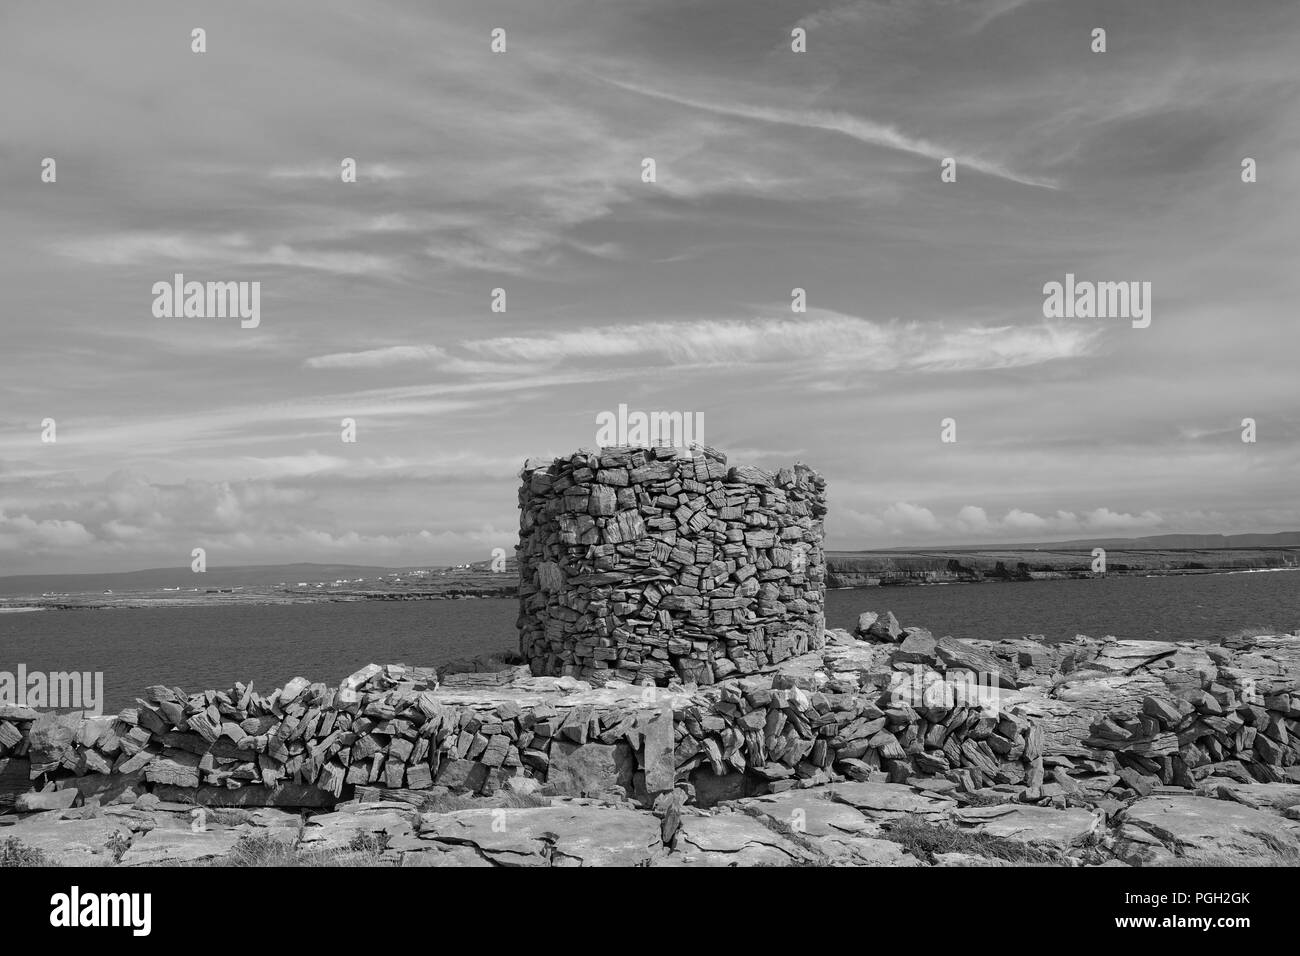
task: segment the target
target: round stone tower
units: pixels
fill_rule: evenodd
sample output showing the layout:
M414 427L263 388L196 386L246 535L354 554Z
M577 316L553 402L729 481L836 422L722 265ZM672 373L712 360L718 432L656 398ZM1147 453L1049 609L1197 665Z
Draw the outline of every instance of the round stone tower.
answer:
M585 451L544 463L529 460L520 475L520 648L535 675L569 675L600 684L612 679L636 682L708 684L732 675L749 673L824 645L824 551L825 480L802 463L771 473L757 467L727 466L726 456L712 448L619 448Z

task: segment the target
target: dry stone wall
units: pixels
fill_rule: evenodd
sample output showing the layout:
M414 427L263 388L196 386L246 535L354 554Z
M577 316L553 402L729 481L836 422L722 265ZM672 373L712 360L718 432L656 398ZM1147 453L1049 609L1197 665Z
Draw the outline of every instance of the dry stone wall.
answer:
M156 685L120 714L91 718L0 706L0 793L16 794L19 811L65 809L82 802L131 803L146 795L177 804L323 806L365 789L491 794L501 788L576 796L628 795L644 804L679 786L699 803L845 780L909 783L924 790L1058 804L1125 801L1171 785L1192 790L1225 783L1300 784L1300 637L1260 637L1241 647L1086 640L1050 647L1023 639L982 646L932 635L887 617L860 629L867 641L833 630L824 649L784 663L772 673L734 677L706 687L652 688L612 681L599 688L570 677L535 677L522 664L483 671L370 665L335 688L298 678L264 695L247 686L194 693Z
M802 463L773 473L756 467L728 466L726 456L714 449L634 448L618 447L525 465L520 492L520 649L536 675L566 675L599 684L611 679L664 685L677 681L705 686L734 675L751 674L824 645L824 551L825 480Z
M1262 694L1251 687L1244 688L1217 681L1174 701L1146 697L1139 712L1115 712L1096 722L1083 745L1116 754L1118 771L1127 784L1145 795L1156 785L1174 785L1192 789L1211 776L1227 777L1242 783L1300 783L1300 687Z
M1032 780L1037 746L1029 722L1012 715L987 716L975 701L914 708L884 685L889 675L860 675L844 670L827 683L819 655L810 655L785 672L737 678L704 688L668 690L627 685L596 688L571 678L533 677L521 666L491 676L448 674L440 687L432 669L372 665L338 689L298 678L265 696L240 683L230 690L193 693L157 685L117 715L93 717L0 707L0 759L22 769L18 810L63 809L84 800L131 803L148 792L173 803L323 807L363 787L423 791L438 787L486 796L503 787L593 797L618 792L648 803L658 793L689 783L707 804L720 789L711 778L727 777L754 793L827 782L834 776L880 781L949 775L955 788Z
M570 679L532 679L524 667L509 668L494 675L450 674L440 689L433 669L370 665L337 688L297 678L266 696L255 693L250 685L192 694L158 685L118 714L93 717L0 706L0 763L21 810L69 807L80 798L127 803L150 791L172 801L320 807L361 786L421 791L436 788L489 795L515 777L545 783L555 756L561 792L580 791L588 783L572 757L573 749L596 743L608 749L600 755L621 767L617 783L631 793L650 773L651 785L670 790L674 782L672 765L645 759L644 752L670 754L672 745L672 709L643 707L637 695L588 703L567 691L590 689ZM515 678L529 686L502 693L499 688ZM590 751L578 763L592 763Z

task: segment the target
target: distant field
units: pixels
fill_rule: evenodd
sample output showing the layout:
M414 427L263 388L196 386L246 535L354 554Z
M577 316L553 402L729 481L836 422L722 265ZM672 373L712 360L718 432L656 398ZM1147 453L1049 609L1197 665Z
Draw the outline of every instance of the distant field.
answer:
M358 574L358 569L345 566L295 566L296 574L279 583L234 583L253 579L255 569L180 578L187 586L168 585L169 577L150 587L148 571L116 576L111 589L21 593L13 577L8 594L0 593L0 610L22 607L61 608L131 608L230 605L269 605L512 597L517 593L518 565L512 556L502 571L493 573L486 562L451 568L378 569L381 573ZM1022 581L1093 576L1091 548L1010 548L979 550L833 551L827 553L827 587L846 588L935 583L972 583L984 581ZM1107 574L1114 576L1129 574L1185 574L1300 566L1300 547L1277 548L1107 549ZM319 578L322 572L341 570L356 576ZM197 578L205 585L194 587Z
M151 586L143 580L130 580L126 586L116 580L112 589L39 593L17 593L0 597L0 610L14 606L54 608L120 608L295 604L389 600L426 600L514 596L517 592L518 566L512 557L501 572L492 572L484 563L468 567L394 570L380 569L381 574L351 578L318 578L313 574L302 574L305 579L273 584L228 584L229 578L214 574L210 585L205 577L193 574L185 581L186 587ZM131 576L145 578L147 571ZM197 578L204 586L192 586ZM318 575L320 568L311 568Z
M1091 576L1092 549L1041 549L973 550L827 552L828 587L849 587L946 581L1015 580ZM1143 573L1185 573L1276 568L1300 565L1300 548L1218 548L1214 549L1106 549L1106 571L1110 574Z

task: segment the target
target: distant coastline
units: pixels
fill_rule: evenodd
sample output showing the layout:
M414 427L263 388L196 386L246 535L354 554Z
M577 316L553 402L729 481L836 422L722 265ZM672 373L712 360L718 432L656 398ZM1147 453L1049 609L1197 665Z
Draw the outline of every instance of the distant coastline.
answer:
M250 582L248 570L211 570L212 586L186 587L149 581L147 571L122 575L123 583L113 582L114 587L101 590L60 590L55 592L0 595L0 611L39 610L101 610L121 608L147 608L311 604L380 601L457 600L516 596L517 568L511 560L503 571L494 572L485 564L442 568L386 570L377 568L365 578L327 578L270 584ZM277 568L267 568L270 578L276 577Z
M388 572L362 580L330 580L192 588L135 586L104 593L93 591L0 596L0 612L63 610L267 605L514 598L517 594L517 567L512 558L504 570L493 572L486 562L442 569L407 569ZM1036 550L827 552L826 588L840 590L1099 578L1091 569L1091 550ZM1130 550L1108 550L1106 577L1131 577L1226 574L1271 571L1300 570L1300 547L1277 548Z
M1099 577L1093 570L1093 549L1044 547L977 550L958 549L827 553L827 588L846 588L957 583L1016 582ZM1229 573L1247 571L1300 569L1300 547L1248 548L1140 549L1113 548L1106 551L1105 575L1110 576L1154 576Z

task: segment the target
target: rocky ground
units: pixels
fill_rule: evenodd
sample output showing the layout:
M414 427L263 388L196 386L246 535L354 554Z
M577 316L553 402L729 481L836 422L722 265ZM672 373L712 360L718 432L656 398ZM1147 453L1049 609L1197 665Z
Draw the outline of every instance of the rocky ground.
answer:
M92 720L6 711L0 719L0 791L15 811L0 814L0 865L590 865L703 866L1300 865L1300 635L1242 635L1213 644L1078 639L1049 647L1030 638L995 642L960 641L901 626L890 614L865 613L855 632L829 631L824 647L760 674L709 687L653 688L533 677L520 667L368 668L344 682L352 704L299 678L262 700L250 691L188 695L159 688L119 717ZM325 735L317 720L326 714L351 725ZM219 729L206 715L229 716Z
M525 798L506 793L460 809L439 808L440 793L372 790L329 811L308 814L273 808L207 810L200 816L191 804L161 802L147 794L132 804L27 813L0 829L0 859L10 864L120 866L264 864L434 866L996 866L1022 864L1063 866L1201 864L1300 865L1300 785L1226 783L1194 793L1163 787L1109 817L1101 808L961 801L954 794L896 784L846 781L727 802L706 810L661 801L657 810L644 810L627 801L574 798Z

